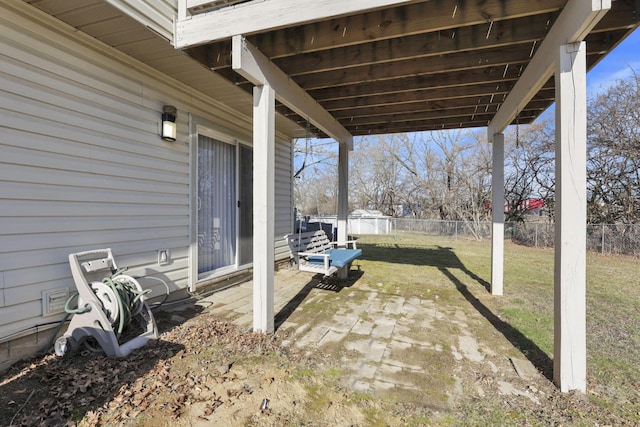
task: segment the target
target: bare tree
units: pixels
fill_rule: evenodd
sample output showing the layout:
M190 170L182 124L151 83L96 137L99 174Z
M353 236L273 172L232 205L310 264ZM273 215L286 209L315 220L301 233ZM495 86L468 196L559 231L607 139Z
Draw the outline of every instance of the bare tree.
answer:
M361 149L356 151L352 159L352 186L354 199L358 208L379 210L390 216L402 216L411 200L410 187L408 183L406 169L402 167L397 155L403 148L403 139L395 135L386 135L362 139L358 145Z
M337 174L328 167L312 167L308 169L295 180L294 192L295 202L299 212L308 215L314 215L335 214L337 209L336 206L337 196Z
M635 73L626 80L620 80L589 102L588 139L588 210L589 222L598 223L640 223L640 77Z
M306 169L314 166L331 165L336 164L337 158L336 149L334 148L337 144L332 141L323 141L311 140L309 137L304 139L297 139L294 143L294 165L295 167L293 177L298 179Z
M472 134L455 130L439 132L387 135L363 139L356 142L356 150L351 156L351 207L380 210L388 215L403 215L408 212L415 217L466 221L472 229L489 218L491 155L484 131ZM588 131L588 213L590 222L640 223L640 77L635 74L628 79L619 81L589 102ZM529 201L543 199L546 210L552 218L555 187L555 132L553 119L543 118L530 125L511 127L505 137L505 199L507 203L507 221L522 220L531 210ZM335 145L299 140L296 146L296 204L306 213L335 213L337 185L337 152Z
M294 146L294 195L295 205L301 213L317 215L322 214L332 214L336 212L337 174L337 142L312 140L308 139L296 139Z
M522 221L525 215L531 213L531 202L541 200L547 208L553 204L555 184L554 156L555 132L553 120L549 118L543 118L530 125L512 127L506 135L505 152L505 183L506 221Z
M440 209L441 219L462 220L473 220L473 211L475 204L472 198L475 176L478 171L473 156L474 141L462 138L462 130L455 130L451 131L438 131L429 133L428 138L438 149L441 155L435 165L442 181L443 189Z
M398 178L394 192L397 200L419 217L466 221L469 231L480 238L480 223L488 218L489 208L487 204L490 188L490 171L491 157L487 143L470 134L456 130L409 135L405 134L391 135L379 139L379 146L385 158L393 159L401 172L395 174Z
M385 157L396 164L402 176L402 193L396 192L397 198L403 205L405 210L417 217L433 217L434 207L442 205L439 200L443 190L441 185L435 185L438 168L436 164L438 157L432 148L425 140L423 135L417 134L410 135L406 134L396 134L379 137L378 146Z

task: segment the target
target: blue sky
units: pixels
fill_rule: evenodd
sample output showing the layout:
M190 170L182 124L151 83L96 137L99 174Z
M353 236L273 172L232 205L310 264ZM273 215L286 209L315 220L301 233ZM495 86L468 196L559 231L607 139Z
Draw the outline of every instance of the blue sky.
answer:
M588 96L592 96L604 90L618 80L626 78L632 75L632 68L640 74L640 29L637 29L630 35L591 70L587 75Z
M609 86L614 85L617 81L625 79L629 77L633 74L633 70L640 75L640 28L638 28L614 49L592 69L587 74L587 97L592 98L605 91ZM554 114L555 108L554 102L539 118L548 117Z

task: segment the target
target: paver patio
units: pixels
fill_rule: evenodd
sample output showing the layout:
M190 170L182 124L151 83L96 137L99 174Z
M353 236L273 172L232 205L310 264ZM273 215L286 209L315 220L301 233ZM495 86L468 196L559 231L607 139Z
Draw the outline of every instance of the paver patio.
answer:
M331 280L324 284L309 274L285 267L278 271L275 278L275 294L276 332L286 337L284 346L294 346L303 351L312 352L327 348L341 355L341 368L345 376L345 384L354 391L375 394L401 393L409 399L420 399L426 390L438 396L433 402L434 408L451 406L463 393L460 377L470 365L473 369L500 378L500 394L528 396L526 381L517 373L510 358L500 352L510 345L505 338L505 348L494 349L483 343L478 332L491 326L481 313L465 301L465 307L457 307L444 304L435 296L421 298L390 294L382 291L382 284L373 285L357 279L358 272L352 270L348 286L342 287ZM252 282L249 281L214 294L200 301L206 312L248 328L252 326ZM487 385L478 383L472 392L483 397ZM530 365L530 361L517 359L519 364ZM451 331L445 334L435 334L434 331ZM530 372L538 372L531 366Z

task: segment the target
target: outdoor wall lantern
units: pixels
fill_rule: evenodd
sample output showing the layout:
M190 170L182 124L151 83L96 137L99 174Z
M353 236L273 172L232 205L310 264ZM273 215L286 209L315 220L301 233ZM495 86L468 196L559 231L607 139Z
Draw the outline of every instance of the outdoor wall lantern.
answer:
M176 107L169 105L165 105L163 108L161 130L161 138L166 141L175 141L176 139L177 126L175 122L176 120L177 111Z

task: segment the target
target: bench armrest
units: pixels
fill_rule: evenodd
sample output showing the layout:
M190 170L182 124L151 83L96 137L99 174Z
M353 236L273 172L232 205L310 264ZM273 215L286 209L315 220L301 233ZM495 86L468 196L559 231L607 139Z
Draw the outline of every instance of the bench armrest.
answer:
M312 256L329 258L330 254L314 252L298 252L297 255L301 257L307 257Z
M324 265L325 270L328 270L330 266L330 259L329 261L330 254L321 253L313 252L300 252L296 254L299 257L312 257L310 256L317 257L323 257Z

